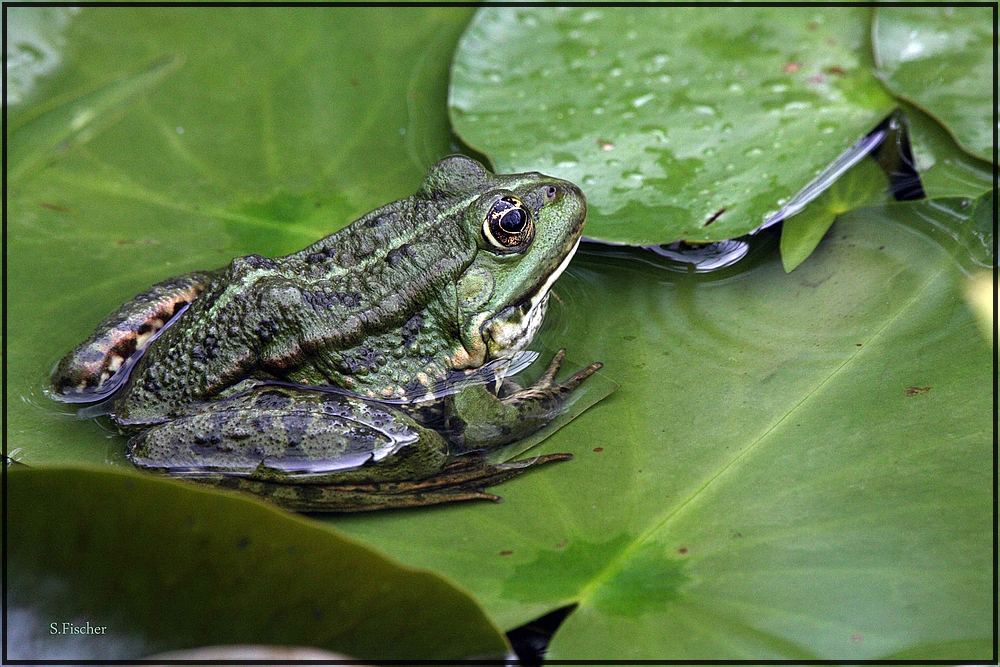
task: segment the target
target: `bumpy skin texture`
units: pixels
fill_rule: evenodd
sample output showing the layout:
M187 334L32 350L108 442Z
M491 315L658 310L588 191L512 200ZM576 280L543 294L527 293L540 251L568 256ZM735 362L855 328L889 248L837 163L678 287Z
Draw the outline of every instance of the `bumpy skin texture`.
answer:
M377 509L489 496L480 490L520 472L525 464L487 464L484 453L534 432L555 415L566 394L599 366L595 364L559 386L552 381L562 356L533 389L508 388L501 399L478 385L453 396L439 396L434 391L457 373L471 373L493 359L508 359L528 343L542 321L550 285L567 264L578 243L586 211L583 195L573 184L536 173L494 176L468 157L452 156L433 166L416 194L371 212L344 229L292 255L271 259L255 255L235 259L224 269L181 276L156 285L104 321L92 337L64 359L52 376L57 395L76 402L114 391L110 418L125 432L134 433L130 456L137 465L250 490L297 509ZM371 399L408 402L405 406L380 405Z

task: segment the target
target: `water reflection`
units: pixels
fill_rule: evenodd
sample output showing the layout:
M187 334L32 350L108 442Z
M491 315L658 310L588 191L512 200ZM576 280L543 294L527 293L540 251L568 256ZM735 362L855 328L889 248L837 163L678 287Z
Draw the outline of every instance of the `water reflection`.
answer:
M640 262L675 273L698 274L722 272L718 277L728 277L746 270L757 264L755 260L764 257L777 250L781 230L780 225L762 230L756 234L710 243L692 243L681 241L667 244L636 247L610 244L586 238L577 252L582 255L612 257Z

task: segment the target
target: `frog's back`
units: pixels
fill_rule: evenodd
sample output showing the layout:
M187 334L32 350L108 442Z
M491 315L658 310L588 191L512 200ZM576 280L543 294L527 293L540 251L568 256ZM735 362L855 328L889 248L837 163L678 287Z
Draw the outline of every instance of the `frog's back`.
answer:
M461 220L463 206L453 198L424 196L419 193L371 212L347 227L291 255L272 259L254 255L237 258L215 275L210 285L176 325L167 330L141 361L116 409L122 423L144 422L198 400L204 400L244 380L278 379L313 384L331 384L354 388L356 376L368 376L386 362L368 350L391 348L390 338L403 353L426 358L426 336L442 327L455 309L454 281L475 255L476 243L464 230Z

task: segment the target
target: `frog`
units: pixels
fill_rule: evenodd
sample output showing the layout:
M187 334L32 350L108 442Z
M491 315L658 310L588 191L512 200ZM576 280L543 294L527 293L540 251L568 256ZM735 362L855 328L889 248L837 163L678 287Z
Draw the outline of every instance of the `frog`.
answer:
M571 182L537 173L495 174L470 157L452 154L432 165L414 195L384 205L300 251L281 257L241 256L220 269L192 272L160 282L127 302L98 325L93 335L65 356L51 372L52 397L68 403L94 403L128 439L126 457L140 469L251 493L298 512L347 512L405 508L468 500L503 500L486 489L543 465L572 458L566 452L499 461L497 453L539 431L560 413L570 393L602 366L598 361L557 382L566 351L559 350L536 382L523 388L509 377L542 324L553 284L566 269L580 243L588 205L582 190Z

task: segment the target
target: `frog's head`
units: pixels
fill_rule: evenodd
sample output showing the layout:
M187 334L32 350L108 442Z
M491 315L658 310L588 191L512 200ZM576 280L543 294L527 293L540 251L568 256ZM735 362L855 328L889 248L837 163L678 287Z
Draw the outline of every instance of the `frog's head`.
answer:
M476 244L475 256L457 280L458 318L462 348L448 358L449 364L455 369L477 367L490 359L510 358L529 343L542 322L551 286L565 269L578 246L586 214L586 200L580 189L570 182L534 172L508 175L493 175L472 159L453 155L441 161L428 174L427 181L448 179L450 185L467 188L469 193L461 219L465 232Z

